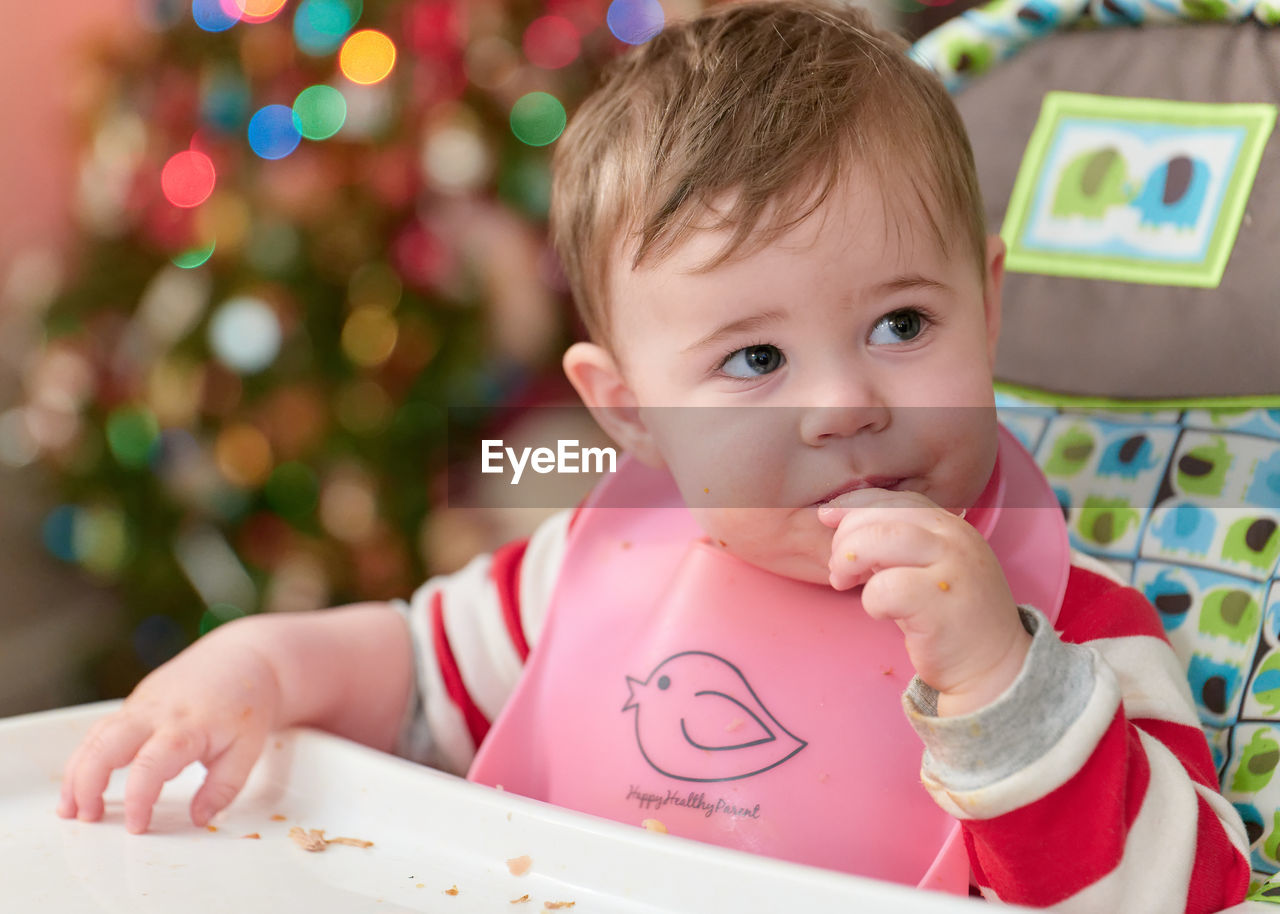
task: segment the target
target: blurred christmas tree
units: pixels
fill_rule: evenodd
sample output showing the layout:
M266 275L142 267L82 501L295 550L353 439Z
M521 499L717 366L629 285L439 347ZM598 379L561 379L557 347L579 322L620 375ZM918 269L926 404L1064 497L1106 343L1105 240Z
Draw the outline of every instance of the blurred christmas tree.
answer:
M143 0L143 28L104 52L88 111L78 191L82 226L74 278L48 309L44 348L32 355L22 431L58 480L64 503L49 515L42 534L52 553L115 585L124 598L128 630L104 652L97 678L103 695L121 694L141 675L213 625L245 613L317 607L359 599L404 596L433 568L423 533L441 493L447 438L475 432L451 425L449 407L508 403L555 361L568 333L568 300L544 238L551 146L604 60L661 26L664 9L653 0L330 0Z

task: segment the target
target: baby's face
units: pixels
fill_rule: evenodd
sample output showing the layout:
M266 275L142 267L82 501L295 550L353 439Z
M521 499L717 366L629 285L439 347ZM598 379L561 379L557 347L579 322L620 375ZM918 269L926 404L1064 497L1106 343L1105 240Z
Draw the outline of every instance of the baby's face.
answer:
M868 486L916 491L947 508L969 507L983 490L994 467L997 442L991 371L998 328L1002 249L997 239L989 242L985 284L968 246L956 237L949 256L940 250L922 215L912 207L897 209L856 172L813 215L772 246L704 273L693 270L720 250L727 236L703 231L665 260L612 279L615 354L657 450L710 540L750 563L803 581L825 582L833 532L818 521L818 505L841 492Z

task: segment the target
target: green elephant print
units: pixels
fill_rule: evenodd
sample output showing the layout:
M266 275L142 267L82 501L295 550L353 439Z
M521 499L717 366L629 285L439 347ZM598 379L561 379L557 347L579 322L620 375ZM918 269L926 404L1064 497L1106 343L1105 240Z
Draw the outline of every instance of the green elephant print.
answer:
M1108 209L1126 204L1134 197L1129 182L1125 159L1115 147L1107 147L1088 151L1077 156L1062 170L1054 196L1051 212L1055 218L1081 217L1099 221Z
M1244 751L1231 785L1231 791L1241 793L1255 793L1263 788L1269 783L1280 760L1280 745L1270 734L1270 729L1261 728L1254 733ZM1266 852L1274 859L1274 844L1280 840L1280 829L1274 829L1268 841Z
M1234 522L1228 530L1223 544L1222 555L1226 559L1249 565L1265 573L1274 568L1280 559L1280 524L1269 518L1247 517Z
M1067 477L1077 474L1086 464L1096 446L1093 433L1086 427L1077 425L1068 429L1056 438L1053 444L1052 451L1044 466L1045 473L1050 476Z
M1199 621L1199 630L1204 633L1221 636L1238 643L1247 645L1255 640L1261 619L1261 608L1257 600L1246 591L1236 588L1219 588L1211 591L1203 598Z
M1227 472L1233 460L1222 437L1214 436L1212 444L1201 444L1189 450L1178 459L1176 466L1177 484L1182 491L1189 494L1216 496L1222 493Z
M1141 513L1132 507L1126 498L1108 498L1088 495L1077 517L1077 530L1080 536L1090 542L1103 546L1109 545L1123 538L1131 527L1135 527L1140 523Z

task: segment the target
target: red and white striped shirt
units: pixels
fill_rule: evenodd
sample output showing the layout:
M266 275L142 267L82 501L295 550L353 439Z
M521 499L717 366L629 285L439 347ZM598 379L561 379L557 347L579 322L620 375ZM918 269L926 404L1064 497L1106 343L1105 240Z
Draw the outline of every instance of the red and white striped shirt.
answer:
M1023 612L1034 642L1024 672L997 705L960 718L938 719L920 708L918 685L908 692L908 713L926 745L921 778L939 806L962 822L974 880L986 897L1031 906L1083 912L1212 912L1239 902L1247 890L1250 872L1246 834L1238 813L1218 792L1217 778L1182 666L1166 639L1154 607L1097 561L1075 552L1062 609L1051 632L1038 611ZM461 774L468 769L480 742L520 679L525 659L537 643L562 561L573 512L564 511L543 522L531 537L477 557L461 571L427 581L404 609L416 646L416 694L399 743L400 754ZM980 771L965 765L971 754L975 720L982 722L984 763ZM1007 763L991 765L992 746Z

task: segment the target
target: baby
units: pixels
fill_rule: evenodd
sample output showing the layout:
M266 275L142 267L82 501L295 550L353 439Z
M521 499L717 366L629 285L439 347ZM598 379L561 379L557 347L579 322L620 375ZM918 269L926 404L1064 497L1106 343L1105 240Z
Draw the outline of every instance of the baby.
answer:
M551 219L553 238L591 338L565 353L564 371L599 423L633 458L630 478L667 480L684 508L586 506L550 518L531 536L424 585L407 605L366 604L310 614L250 617L221 627L145 678L117 713L100 722L67 763L58 814L98 821L110 771L129 764L123 819L130 832L144 832L163 782L199 760L208 774L190 806L199 826L238 795L271 730L305 724L540 798L636 823L653 809L674 833L917 885L957 819L964 826L960 884L994 899L1080 911L1214 911L1241 900L1250 874L1242 822L1223 798L1182 672L1150 604L1095 563L1064 551L1060 605L1017 605L1003 564L980 523L1005 459L991 392L1005 249L987 234L968 139L945 89L857 9L785 0L725 6L669 28L616 61L558 143ZM886 698L907 712L875 720ZM889 814L865 812L887 795Z

